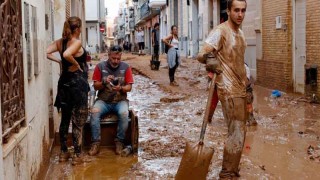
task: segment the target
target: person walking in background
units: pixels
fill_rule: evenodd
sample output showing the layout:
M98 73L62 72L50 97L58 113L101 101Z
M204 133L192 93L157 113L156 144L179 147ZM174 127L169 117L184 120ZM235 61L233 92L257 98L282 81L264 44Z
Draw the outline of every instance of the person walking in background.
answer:
M247 95L246 88L248 81L244 64L244 56L246 47L246 43L243 31L240 28L244 18L247 7L247 3L246 0L229 0L227 3L228 20L225 22L217 26L208 36L197 58L199 62L206 63L206 69L209 71L217 74L215 83L217 88L218 96L221 102L224 115L228 128L228 134L225 142L224 149L222 167L221 171L219 175L221 179L235 179L240 176L239 172L239 168L241 157L246 135L246 122L248 118L247 101ZM207 58L213 56L217 58Z
M136 34L138 46L139 48L139 55L143 54L144 53L143 51L145 47L144 38L144 32L141 27L138 27L138 30Z
M55 103L54 105L60 110L61 108L61 121L59 131L61 148L61 152L59 156L59 162L67 161L70 156L67 145L68 129L69 129L70 119L72 122L72 134L74 150L74 155L72 158L72 165L83 163L85 159L82 153L82 133L83 127L88 116L88 106L87 108L88 99L89 85L87 80L88 76L87 72L88 68L86 62L87 54L84 48L83 48L79 39L81 32L81 27L82 23L80 18L76 17L70 17L65 21L63 31L62 38L53 42L53 43L48 46L47 51L47 57L48 59L59 63L62 68L62 72L58 84L58 90ZM61 61L51 53L59 52L61 57Z
M96 49L96 53L100 53L100 49L98 44L97 43L95 47Z
M153 58L154 60L159 61L159 42L160 38L159 34L160 36L159 27L159 23L155 23L154 28L152 31L152 45L154 49Z
M166 37L162 39L162 43L163 41L167 47L168 46L169 47L167 55L167 60L169 69L169 73L170 85L173 86L178 86L178 84L175 80L175 74L176 70L181 62L180 59L179 45L178 34L178 30L176 25L173 25L171 28L171 34Z

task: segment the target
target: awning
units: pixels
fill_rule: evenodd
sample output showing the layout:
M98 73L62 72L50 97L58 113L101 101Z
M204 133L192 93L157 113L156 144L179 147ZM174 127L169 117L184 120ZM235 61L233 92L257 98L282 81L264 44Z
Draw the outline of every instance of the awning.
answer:
M166 5L166 0L149 0L149 7L152 8L159 8Z

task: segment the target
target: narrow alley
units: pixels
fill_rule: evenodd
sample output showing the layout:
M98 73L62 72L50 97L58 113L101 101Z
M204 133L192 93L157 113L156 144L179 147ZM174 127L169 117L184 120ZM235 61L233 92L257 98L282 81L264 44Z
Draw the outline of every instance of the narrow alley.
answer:
M73 168L70 161L62 164L58 162L59 151L56 149L51 157L51 163L46 179L173 179L178 168L186 141L196 142L199 137L207 95L207 84L205 71L203 66L193 59L184 59L177 75L180 87L170 87L167 78L167 66L165 58L161 55L161 66L159 71L152 71L147 63L152 56L141 56L129 54L125 54L122 59L132 66L136 75L133 91L129 94L130 108L137 112L139 119L139 149L138 153L128 157L120 157L114 154L113 149L103 148L101 153L90 162ZM319 104L310 104L308 100L298 95L285 93L280 97L275 99L271 97L271 90L255 85L254 90L254 102L255 116L259 125L255 127L248 127L247 134L241 167L241 179L294 179L298 176L302 179L316 179L320 178L318 171L320 156L319 122L320 114ZM214 115L213 122L209 125L204 142L215 150L207 179L217 179L222 161L223 145L227 134L227 130L220 105ZM102 59L107 57L101 55Z
M278 179L297 179L320 180L319 166L320 162L320 56L320 0L115 0L0 0L0 134L0 180L121 179L151 179L178 179L183 155L187 154L186 143L191 142L198 145L200 133L205 131L204 142L213 157L200 162L207 165L201 179ZM204 131L205 117L216 103L217 107L212 119ZM217 77L214 86L210 87L210 75ZM207 103L208 95L214 95L211 106ZM255 119L257 124L247 125ZM185 160L191 167L192 161ZM191 174L195 171L183 170Z

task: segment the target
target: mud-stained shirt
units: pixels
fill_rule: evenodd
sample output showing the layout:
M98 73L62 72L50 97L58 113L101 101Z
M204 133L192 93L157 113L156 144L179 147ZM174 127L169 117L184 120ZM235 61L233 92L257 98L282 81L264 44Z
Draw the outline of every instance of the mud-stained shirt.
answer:
M205 42L214 48L216 56L220 63L222 72L219 76L218 74L216 81L218 92L219 97L221 100L236 97L246 97L246 82L247 80L246 75L246 71L244 65L244 57L246 46L245 38L243 33L240 29L236 32L229 27L226 22L221 24L211 31Z

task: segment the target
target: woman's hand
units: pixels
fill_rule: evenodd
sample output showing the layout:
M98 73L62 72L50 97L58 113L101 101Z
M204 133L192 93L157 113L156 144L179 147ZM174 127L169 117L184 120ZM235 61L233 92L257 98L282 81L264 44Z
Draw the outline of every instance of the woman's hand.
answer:
M74 64L68 68L68 71L71 72L77 72L75 71L80 70L82 73L83 71L80 66L79 64Z

